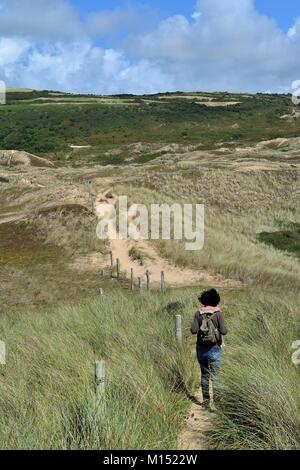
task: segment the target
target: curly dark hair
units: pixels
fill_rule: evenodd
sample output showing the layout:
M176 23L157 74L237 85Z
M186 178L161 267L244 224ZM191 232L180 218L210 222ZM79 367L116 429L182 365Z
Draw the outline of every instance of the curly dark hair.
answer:
M220 302L220 296L218 292L214 289L209 289L211 290L204 291L198 298L199 301L205 306L209 306L216 307Z

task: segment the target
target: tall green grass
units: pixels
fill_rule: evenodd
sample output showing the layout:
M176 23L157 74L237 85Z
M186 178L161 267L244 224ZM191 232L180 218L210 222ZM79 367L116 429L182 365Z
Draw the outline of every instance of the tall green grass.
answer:
M222 405L212 437L211 445L218 449L234 449L287 450L300 448L300 368L292 363L292 343L300 337L299 307L300 298L283 291L280 296L256 289L231 307L229 321L230 333L225 351L222 375Z
M46 314L2 316L0 320L0 338L6 342L8 351L7 364L0 372L0 448L8 449L175 449L189 406L188 394L199 386L199 369L195 359L194 342L188 331L197 303L197 290L193 288L161 294L157 293L139 295L115 291L80 308L66 308ZM291 343L300 338L299 297L286 291L276 296L273 292L257 289L222 290L223 309L229 328L229 333L224 351L221 378L222 407L214 417L214 427L205 440L212 449L293 449L299 447L300 437L300 371L291 361ZM100 359L106 360L107 375L105 408L96 413L93 385L93 362ZM174 312L166 308L169 303L180 301L179 312L183 314L184 338L182 346L176 344L174 330Z
M186 388L192 388L193 374L188 342L180 349L174 338L174 317L164 309L169 297L153 294L140 296L118 292L110 293L82 308L66 308L49 314L2 316L0 320L0 338L7 343L7 366L0 368L0 448L5 449L112 449L168 449L176 447L176 440L189 405L186 393ZM93 368L94 360L105 359L107 368L106 411L96 414L93 393Z
M83 307L59 309L40 314L8 314L0 316L0 339L6 342L8 351L7 366L0 368L0 447L4 449L40 448L79 449L175 449L189 404L186 394L199 385L199 370L194 358L194 345L188 330L196 307L194 288L162 294L157 293L137 295L119 291L107 291L105 296ZM299 209L276 203L277 197L272 199L272 207L254 215L223 213L211 208L207 212L205 249L197 254L184 252L182 243L164 242L157 244L161 254L180 265L214 273L242 281L243 289L221 290L229 333L226 343L221 378L222 405L215 417L215 427L206 440L213 449L293 449L299 447L300 437L300 369L291 363L291 342L300 339L299 309L300 305L299 290L300 269L298 260L257 241L256 234L273 228L279 216L291 221L298 221ZM107 379L105 412L96 413L93 397L93 362L103 358L107 365ZM174 316L165 309L167 304L178 300L183 304L184 340L182 348L176 344L174 336ZM153 190L130 188L119 194L128 194L130 200L151 203ZM69 241L69 233L76 221L70 220L66 228L53 221L54 233L64 234L62 241ZM76 252L90 241L93 248L93 237L81 238L82 229L73 240ZM175 198L176 184L167 188ZM159 202L169 202L167 197Z

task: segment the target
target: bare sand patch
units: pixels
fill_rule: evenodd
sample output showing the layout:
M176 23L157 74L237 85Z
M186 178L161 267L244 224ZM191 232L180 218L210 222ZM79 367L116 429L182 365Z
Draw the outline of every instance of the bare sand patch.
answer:
M9 167L14 166L22 165L27 166L46 167L53 168L54 164L46 159L36 156L24 151L10 150L0 150L0 165L4 165Z

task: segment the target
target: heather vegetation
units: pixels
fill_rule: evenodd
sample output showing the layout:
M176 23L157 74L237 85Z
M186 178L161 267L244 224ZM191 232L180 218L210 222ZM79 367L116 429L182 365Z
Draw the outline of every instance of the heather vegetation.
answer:
M298 135L298 123L280 119L281 115L288 115L292 109L290 97L283 95L252 95L254 96L214 94L206 96L207 101L199 100L195 94L193 99L183 99L183 95L173 94L138 97L96 97L79 95L68 95L34 91L27 93L8 93L8 105L0 107L0 149L21 149L41 156L46 155L55 161L65 161L68 154L68 143L93 146L93 152L83 154L81 161L107 164L106 150L117 146L140 142L191 143L201 145L201 149L212 149L219 143L246 145L259 141L283 137L293 137ZM112 160L113 164L122 164L126 156L122 154ZM139 163L146 163L152 156L145 155L139 159ZM211 106L210 103L225 103L238 103L226 106ZM69 154L69 163L74 163L74 159ZM75 155L75 161L82 155Z

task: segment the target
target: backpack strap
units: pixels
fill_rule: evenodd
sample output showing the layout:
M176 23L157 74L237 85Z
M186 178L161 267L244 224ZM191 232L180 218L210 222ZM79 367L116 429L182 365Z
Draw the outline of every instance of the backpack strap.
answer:
M217 311L213 313L205 312L201 312L200 310L198 311L201 317L202 316L206 315L210 317L207 319L211 319L217 315L217 313L220 313L220 311Z

